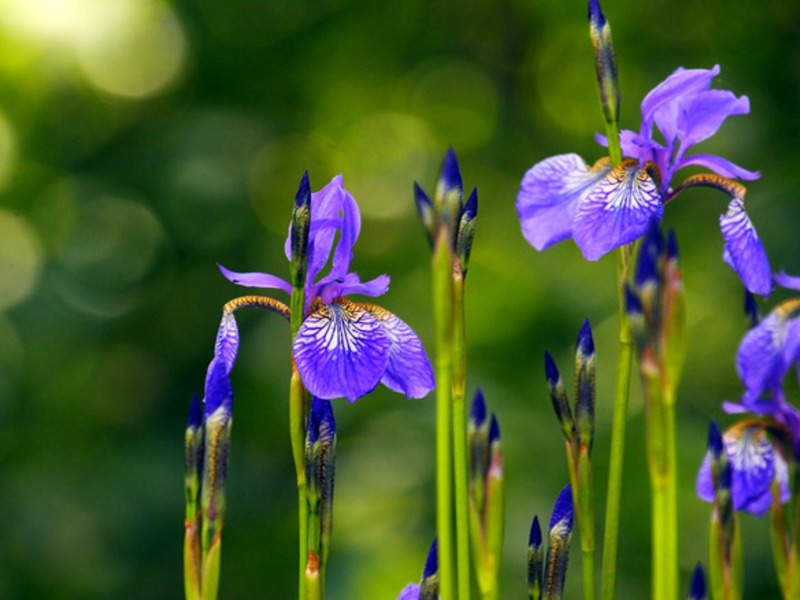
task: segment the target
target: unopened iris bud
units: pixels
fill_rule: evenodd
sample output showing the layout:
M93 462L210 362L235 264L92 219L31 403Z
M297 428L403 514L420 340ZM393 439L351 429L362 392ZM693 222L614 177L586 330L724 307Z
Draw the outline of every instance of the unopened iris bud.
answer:
M306 464L307 494L310 512L309 525L309 550L315 552L320 563L319 569L323 574L329 553L332 530L333 498L335 473L335 456L336 428L331 402L314 397L308 414L306 445Z
M185 480L186 502L186 517L187 521L196 519L196 515L198 496L200 488L200 479L202 475L203 441L203 426L202 422L203 414L199 398L195 395L190 406L190 410L185 435Z
M595 422L595 375L596 359L594 343L590 323L587 318L583 324L578 337L576 356L576 422L578 430L580 443L591 451L593 442Z
M569 546L571 539L573 524L574 511L571 486L567 485L559 494L555 504L549 526L549 544L545 569L545 598L561 599L563 592L569 556Z
M431 247L433 247L436 226L435 219L435 213L433 204L425 192L419 184L415 181L414 190L415 202L418 214L424 228L428 240Z
M477 388L474 397L467 429L467 440L469 451L469 493L476 510L482 512L483 508L485 489L485 478L488 466L489 456L488 425L486 406L482 390Z
M664 251L664 242L657 221L652 220L644 237L640 248L635 277L635 285L640 296L645 294L647 290L652 289L655 293L659 286L661 275L661 264Z
M561 425L562 431L568 443L572 443L575 435L575 426L567 395L558 369L551 355L546 350L545 355L545 372L551 399L556 415Z
M291 251L292 257L291 266L293 287L299 289L304 287L305 283L308 258L308 246L311 217L311 191L308 173L306 170L302 177L296 194L291 223Z
M750 328L756 327L760 321L760 313L758 304L754 295L754 294L745 289L744 302L744 312Z
M706 584L702 564L698 561L693 571L690 588L689 600L706 600Z
M486 542L488 553L487 561L488 569L493 571L491 579L495 579L496 574L501 562L504 537L505 497L503 467L503 457L501 444L499 423L494 413L490 420L489 435L490 461L486 479L486 513L485 520Z
M438 600L439 590L438 561L438 549L437 538L434 538L429 551L422 576L422 580L420 585L419 600Z
M627 319L640 357L643 355L648 336L647 323L645 317L644 308L639 297L627 283L624 290L625 298L625 307Z
M447 152L441 168L440 175L437 183L434 201L435 212L438 217L437 229L443 227L449 232L451 243L455 240L457 229L458 220L461 214L463 198L463 185L456 155L451 146Z
M673 389L678 385L685 360L686 352L686 300L682 277L677 242L674 230L670 230L668 235L663 268L663 287L660 312L662 321L662 343L663 353L662 362L666 371L665 379Z
M527 563L527 579L528 595L530 600L540 600L542 596L544 559L544 553L541 528L539 523L538 516L534 516L529 536L528 544Z
M458 257L463 275L466 275L474 237L476 220L478 208L478 199L477 188L474 188L462 210L459 221L455 250Z
M603 13L599 0L589 0L590 38L593 46L600 97L604 118L607 123L612 124L616 127L619 121L619 113L620 99L617 75L617 68L610 26Z

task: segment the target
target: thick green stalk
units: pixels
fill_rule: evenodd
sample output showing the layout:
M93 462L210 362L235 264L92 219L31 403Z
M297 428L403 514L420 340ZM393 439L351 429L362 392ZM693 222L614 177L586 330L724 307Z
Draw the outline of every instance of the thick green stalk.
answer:
M615 596L615 584L622 483L630 379L633 351L631 334L625 311L623 286L627 278L633 245L629 244L620 248L618 268L619 318L619 350L616 386L612 427L603 550L601 584L601 600L612 600ZM612 161L621 162L621 156L611 155Z
M468 479L466 425L466 384L467 358L465 334L466 330L465 315L465 281L461 269L457 266L453 271L453 383L452 387L453 399L453 442L456 536L456 562L457 584L459 597L465 600L470 597L469 515L468 498Z
M596 596L595 551L595 513L594 509L592 471L587 447L582 446L579 451L577 470L577 476L579 484L577 489L578 501L575 505L580 507L578 523L582 553L583 595L586 600L595 600Z
M447 227L441 227L435 243L432 266L432 281L436 355L435 361L436 383L436 416L437 494L436 503L440 593L442 600L453 600L457 598L453 572L453 535L452 518L453 494L452 427L453 345L453 281L452 277L453 261L452 245Z

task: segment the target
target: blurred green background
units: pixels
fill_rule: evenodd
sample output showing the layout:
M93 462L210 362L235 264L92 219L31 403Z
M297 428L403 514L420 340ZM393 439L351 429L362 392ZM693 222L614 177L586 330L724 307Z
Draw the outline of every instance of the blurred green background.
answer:
M591 162L602 154L592 135L602 127L583 2L572 0L378 3L257 0L0 0L0 563L0 598L181 598L183 428L191 394L201 389L223 302L242 292L218 275L216 261L234 270L287 274L283 243L296 184L306 168L317 190L339 172L360 204L364 221L353 267L365 278L390 273L393 287L380 302L412 325L431 348L429 251L414 212L411 185L416 178L430 191L448 144L458 151L466 187L479 186L481 207L468 284L469 387L482 386L503 430L509 491L503 598L523 597L526 536L534 513L548 521L555 494L566 483L563 444L544 386L542 353L548 348L569 374L575 337L585 315L595 327L598 350L598 428L594 455L600 516L602 512L616 352L615 257L586 263L570 241L540 255L523 241L513 206L519 182L530 165L552 154L575 151ZM797 196L800 77L800 4L780 0L606 1L605 11L613 26L623 98L623 127L637 128L641 97L677 67L723 67L715 86L749 95L753 114L732 119L703 148L764 174L749 186L750 212L776 268L799 273ZM406 400L382 388L353 405L335 401L339 438L335 527L328 586L330 599L393 599L404 584L418 579L433 532L434 402ZM243 338L234 380L236 404L221 587L221 598L292 598L295 584L295 494L288 436L289 328L270 314L252 312L239 317ZM692 492L710 417L728 423L718 405L740 393L732 357L744 326L741 283L722 262L717 220L727 200L713 191L689 191L667 211L666 223L678 229L690 305L691 346L679 399L681 562L684 583L696 560L705 560L708 508ZM639 388L635 379L630 413L619 571L619 598L645 598L649 592L649 504ZM746 597L776 597L766 523L745 517ZM579 598L579 552L575 544L566 597Z

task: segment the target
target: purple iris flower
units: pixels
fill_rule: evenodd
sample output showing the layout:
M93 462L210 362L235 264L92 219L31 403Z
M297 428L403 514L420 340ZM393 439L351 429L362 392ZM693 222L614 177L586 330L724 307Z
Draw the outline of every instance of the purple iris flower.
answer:
M719 156L708 154L686 154L690 147L713 136L728 116L749 113L749 99L745 96L737 97L729 91L710 89L711 80L720 72L717 65L712 70L680 68L652 90L642 102L642 122L639 132L623 130L619 138L626 160L615 166L605 157L590 166L577 154L564 154L548 158L534 165L524 176L517 199L517 209L525 239L539 251L568 238L572 238L587 260L596 260L613 249L636 240L644 234L651 220L660 221L666 204L688 187L703 186L720 189L731 196L727 212L719 218L724 241L723 259L740 275L746 289L765 296L772 289L772 278L766 253L744 208L745 188L733 179L754 180L760 173L748 171ZM674 189L670 185L677 170L690 165L705 167L713 172L690 177ZM661 142L654 137L655 128L661 133ZM606 140L598 135L599 142L606 146Z
M415 583L410 583L403 588L397 598L397 600L419 600L420 592L420 585Z
M349 271L354 245L359 235L361 224L360 212L354 198L345 188L340 174L321 190L311 194L311 218L308 247L308 265L305 285L306 303L304 320L293 343L293 355L303 384L312 395L322 399L345 397L351 402L370 392L380 383L410 398L423 398L434 386L432 369L419 338L409 326L396 316L380 306L354 302L345 297L350 294L376 297L388 292L389 276L383 275L363 283L357 274ZM234 283L248 287L280 289L290 295L293 287L280 277L262 273L235 273L220 266L223 275ZM287 236L285 252L291 262L291 238ZM329 262L331 266L325 275L321 274Z
M774 482L778 482L781 502L787 502L790 497L787 463L773 445L767 435L764 422L752 419L739 422L726 431L723 437L723 443L732 471L731 493L735 510L743 511L760 517L765 515L772 504L772 487ZM707 453L700 468L696 484L696 490L699 498L712 503L715 498L711 469L711 456Z

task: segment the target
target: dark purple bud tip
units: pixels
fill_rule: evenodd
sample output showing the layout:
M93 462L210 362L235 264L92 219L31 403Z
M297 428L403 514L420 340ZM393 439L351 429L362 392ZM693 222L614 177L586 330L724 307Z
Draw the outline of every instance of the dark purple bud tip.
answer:
M424 220L429 212L433 210L433 206L431 201L421 186L416 182L414 182L414 192L417 209L419 216Z
M438 570L438 547L437 538L434 538L429 550L422 576L423 580L436 574Z
M207 372L205 388L205 417L210 416L223 406L230 412L232 408L232 390L226 367L224 362L215 358L212 361Z
M588 14L590 22L598 28L600 28L604 26L606 22L599 0L589 0Z
M629 316L639 315L643 315L643 307L639 298L633 290L626 283L625 290L625 301L626 311Z
M330 442L335 434L335 423L331 403L313 396L308 416L307 427L307 436L308 442L312 444L319 440Z
M199 429L202 424L202 419L203 413L200 400L197 394L195 393L191 401L188 419L187 428L192 429Z
M733 471L732 466L730 462L725 462L721 474L720 472L719 486L720 490L731 490L732 486L732 481Z
M706 585L704 573L701 562L698 562L693 571L691 582L690 594L689 596L690 600L704 600L706 597Z
M721 455L724 448L722 435L715 421L711 421L708 434L708 441L707 443L709 452L711 452L712 456L716 461Z
M663 252L664 246L663 239L657 221L651 220L640 249L635 277L635 285L640 288L649 282L654 282L658 280L658 262Z
M528 545L537 548L541 547L542 543L542 533L538 518L538 516L534 516L534 517L530 531Z
M547 380L550 387L555 387L560 378L560 374L558 369L552 357L549 352L545 351L545 371Z
M296 194L295 205L298 208L304 205L309 205L311 197L311 192L308 172L306 170L302 177Z
M477 215L478 209L478 195L477 188L474 188L471 193L462 211L462 218L466 218L468 222L474 220Z
M559 522L564 521L567 529L571 531L572 527L574 513L571 487L568 483L559 494L554 505L553 512L549 525L551 531Z
M588 318L584 320L584 321L578 336L577 345L579 352L585 357L591 356L595 350L591 326Z
M490 446L494 443L500 441L500 430L498 421L495 414L492 414L490 424L489 431L488 442Z
M443 162L440 175L440 182L446 191L456 188L460 190L463 189L462 179L456 155L452 147L449 147Z
M750 328L757 326L760 320L759 309L757 301L754 294L747 290L745 290L744 301L744 311L749 323Z
M679 252L676 235L674 229L670 229L667 237L666 252L666 257L668 261L677 261L679 258Z
M487 417L486 405L483 394L481 389L477 387L474 397L471 409L470 419L474 427L478 428L482 426Z

